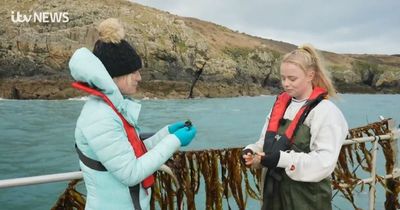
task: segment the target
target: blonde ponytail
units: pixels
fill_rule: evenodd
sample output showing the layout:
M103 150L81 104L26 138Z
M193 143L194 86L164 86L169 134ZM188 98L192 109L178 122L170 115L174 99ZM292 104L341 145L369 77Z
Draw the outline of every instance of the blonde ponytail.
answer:
M336 89L333 84L329 72L325 68L322 63L321 58L314 47L309 44L305 44L294 50L290 52L283 57L282 63L289 62L287 63L292 63L298 66L305 71L314 70L314 78L312 83L315 88L316 86L324 88L328 91L328 96L335 97L336 95Z

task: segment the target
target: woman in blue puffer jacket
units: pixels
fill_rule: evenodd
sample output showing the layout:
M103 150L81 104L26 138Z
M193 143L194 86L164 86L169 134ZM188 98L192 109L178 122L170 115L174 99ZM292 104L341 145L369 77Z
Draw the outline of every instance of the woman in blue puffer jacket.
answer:
M135 129L141 106L126 96L134 94L141 79L140 72L142 65L141 59L132 46L124 38L124 30L117 19L108 19L99 24L100 39L96 42L93 53L85 48L78 49L70 59L69 65L73 78L79 82L87 84L90 89L103 95L102 97L92 95L85 104L77 121L75 133L76 145L87 191L87 200L85 209L91 209L95 210L104 209L110 210L115 209L149 209L151 194L151 186L154 180L152 174L164 163L182 146L188 145L195 136L196 130L195 126L187 127L182 121L164 127L154 135L141 143L137 141L138 137Z

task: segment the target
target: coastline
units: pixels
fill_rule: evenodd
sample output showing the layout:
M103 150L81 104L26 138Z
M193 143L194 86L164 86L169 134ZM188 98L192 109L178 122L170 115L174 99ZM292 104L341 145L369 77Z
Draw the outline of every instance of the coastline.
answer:
M72 88L71 85L72 80L68 79L46 79L42 80L38 79L2 79L0 83L0 99L27 99L57 100L86 97L87 95ZM281 89L269 86L264 88L256 84L238 84L216 83L200 81L194 89L194 98L226 98L246 96L275 95L279 93ZM138 99L184 99L188 97L191 83L179 81L151 80L153 81L142 81L139 85L138 93L134 97ZM358 84L343 84L336 84L340 93L359 94L400 94L400 89L392 88L382 88L378 89L370 86Z

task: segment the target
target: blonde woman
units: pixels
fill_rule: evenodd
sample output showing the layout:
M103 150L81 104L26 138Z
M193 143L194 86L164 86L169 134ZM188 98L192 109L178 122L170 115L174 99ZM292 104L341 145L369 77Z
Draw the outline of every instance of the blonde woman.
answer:
M280 67L281 81L284 92L277 97L276 101L267 118L258 141L245 147L243 151L243 158L247 166L261 166L267 168L263 189L263 202L262 209L278 209L287 210L291 209L326 210L331 209L331 185L330 176L335 167L342 144L346 137L348 130L348 125L342 113L338 108L329 98L336 95L336 91L326 71L322 65L319 56L313 46L305 45L290 52L284 56Z

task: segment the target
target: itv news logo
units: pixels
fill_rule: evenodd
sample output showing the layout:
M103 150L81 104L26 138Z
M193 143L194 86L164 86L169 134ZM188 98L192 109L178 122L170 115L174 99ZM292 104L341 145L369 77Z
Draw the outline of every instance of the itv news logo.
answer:
M11 21L14 23L22 23L26 22L27 23L31 22L38 23L65 23L69 22L68 12L34 12L30 14L22 14L21 12L17 11L11 11Z

